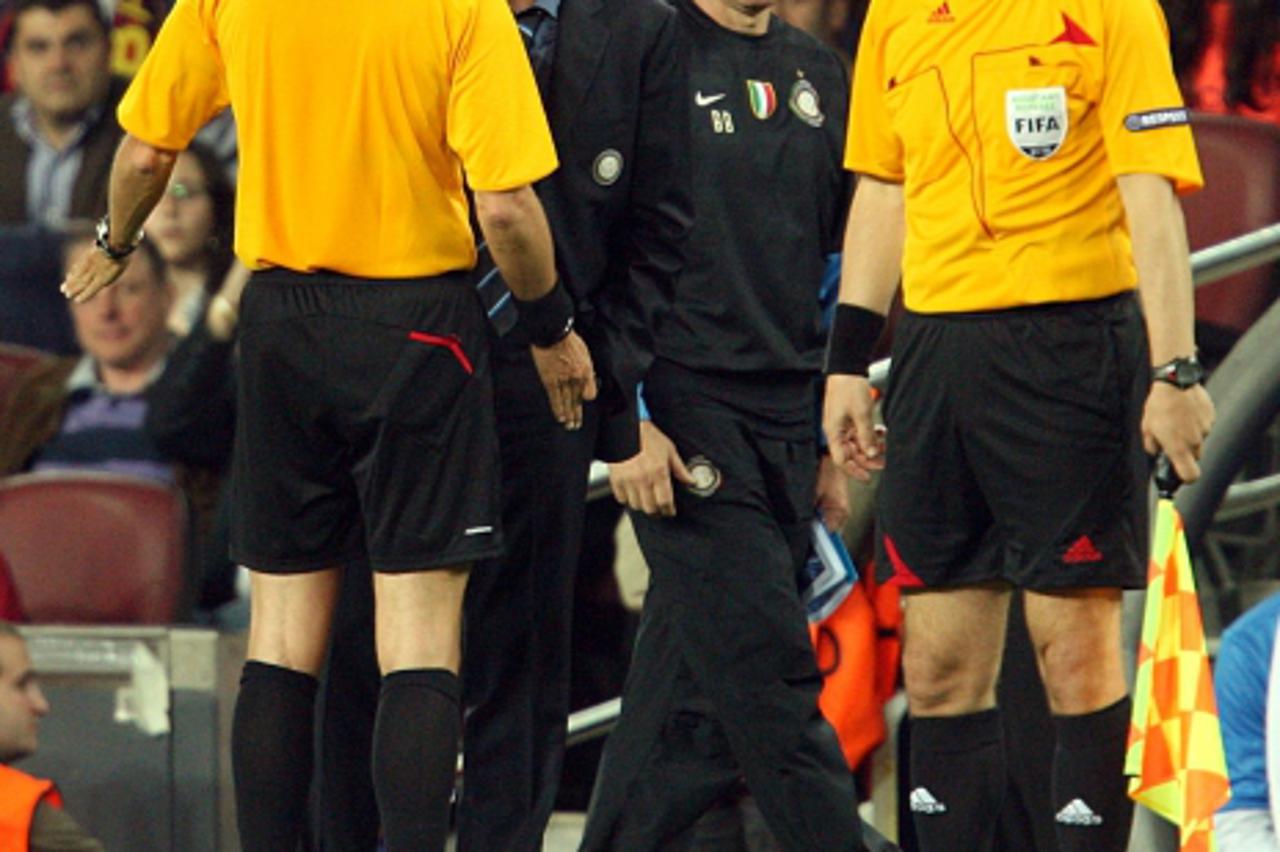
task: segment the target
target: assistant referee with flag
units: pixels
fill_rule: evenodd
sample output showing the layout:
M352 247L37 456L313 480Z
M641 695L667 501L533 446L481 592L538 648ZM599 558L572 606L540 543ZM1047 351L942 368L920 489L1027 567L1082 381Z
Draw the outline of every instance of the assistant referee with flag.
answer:
M954 0L935 8L872 0L857 57L845 166L862 174L848 224L840 305L831 338L824 424L834 455L855 470L886 465L878 496L881 568L906 592L904 666L911 724L910 803L922 850L988 850L1007 781L1001 721L994 693L1011 590L1023 591L1028 626L1055 720L1052 815L1062 852L1122 850L1127 846L1131 811L1121 767L1130 713L1120 654L1121 588L1143 586L1146 560L1148 452L1164 451L1187 482L1198 476L1197 456L1214 416L1195 356L1192 290L1184 224L1175 193L1195 190L1202 182L1188 121L1170 65L1166 24L1156 0L1068 0L1054 5L1002 0L979 8ZM901 274L906 313L896 330L886 406L887 450L874 431L866 362Z
M500 503L486 321L467 274L476 259L463 183L469 183L491 253L516 299L558 422L576 428L595 389L589 353L572 329L573 302L556 280L550 233L530 184L554 170L557 160L519 34L503 0L353 4L327 0L178 0L118 113L126 134L112 172L109 215L100 226L98 248L72 269L62 290L76 301L86 301L120 274L181 150L206 121L230 103L238 121L241 161L235 252L255 272L243 296L237 436L233 468L233 557L254 572L249 648L234 719L232 748L241 841L245 850L293 850L303 826L312 752L312 707L342 566L366 558L374 571L377 648L383 679L374 739L373 776L389 850L444 849L459 730L458 681L460 614L469 565L501 552Z

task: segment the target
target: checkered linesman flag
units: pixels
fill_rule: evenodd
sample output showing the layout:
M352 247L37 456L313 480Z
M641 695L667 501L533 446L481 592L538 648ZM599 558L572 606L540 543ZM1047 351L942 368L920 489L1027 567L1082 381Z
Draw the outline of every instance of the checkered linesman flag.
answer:
M1179 826L1182 852L1214 852L1213 815L1231 795L1199 604L1182 521L1169 492L1163 490L1158 502L1125 771L1130 777L1129 796Z

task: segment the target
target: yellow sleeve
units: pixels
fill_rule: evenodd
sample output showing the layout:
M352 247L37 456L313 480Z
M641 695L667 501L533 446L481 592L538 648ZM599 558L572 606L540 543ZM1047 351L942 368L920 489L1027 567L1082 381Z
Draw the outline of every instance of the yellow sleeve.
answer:
M889 88L885 75L884 46L879 11L887 6L884 0L872 0L861 35L856 57L846 135L845 169L900 183L905 176L901 141L894 132L890 115L885 102L885 95Z
M194 0L178 0L159 31L155 43L118 106L118 122L128 133L156 147L173 150L184 149L199 129L229 104L225 72L214 35L211 5Z
M478 191L501 191L532 183L556 170L558 161L530 64L510 9L504 0L476 0L472 6L471 18L456 49L447 120L447 140L450 148L461 158L471 188Z
M1157 0L1105 0L1105 72L1100 115L1109 163L1114 175L1141 173L1160 174L1172 180L1178 193L1192 192L1204 185L1187 114L1172 68L1167 25Z

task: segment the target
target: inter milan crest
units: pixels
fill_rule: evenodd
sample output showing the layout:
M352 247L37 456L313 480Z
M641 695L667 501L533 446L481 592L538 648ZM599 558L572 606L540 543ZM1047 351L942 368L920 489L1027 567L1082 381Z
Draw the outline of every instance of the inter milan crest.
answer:
M748 92L749 102L752 113L757 119L763 121L769 119L774 113L777 107L777 97L772 83L753 80L747 80L746 85Z
M687 468L694 482L686 486L690 492L699 497L709 497L719 489L722 482L722 475L719 469L706 457L702 455L696 455L686 460Z
M825 121L825 117L821 110L819 95L815 87L807 80L802 77L792 87L789 99L789 107L796 116L809 125L816 128L821 127Z
M1067 96L1064 88L1060 86L1030 89L1011 89L1006 91L1006 122L1008 135L1016 148L1025 156L1034 160L1044 160L1056 153L1062 145L1068 130Z
M609 148L600 152L593 163L593 178L598 185L605 187L613 185L621 175L623 168L623 158L621 153L615 149Z

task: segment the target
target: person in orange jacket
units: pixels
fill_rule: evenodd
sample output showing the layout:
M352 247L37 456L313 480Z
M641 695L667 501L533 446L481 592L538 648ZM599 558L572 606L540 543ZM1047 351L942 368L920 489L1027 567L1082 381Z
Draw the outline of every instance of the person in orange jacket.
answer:
M51 781L37 778L13 768L11 763L34 754L37 747L40 719L49 712L50 707L40 688L24 639L12 624L0 621L0 849L13 852L102 852L102 845L90 836L63 809L60 795Z

